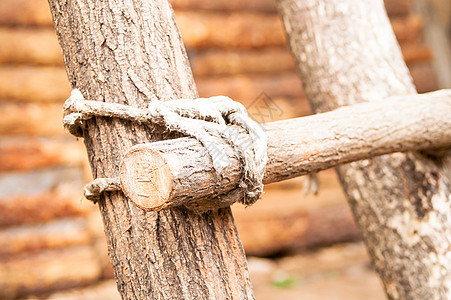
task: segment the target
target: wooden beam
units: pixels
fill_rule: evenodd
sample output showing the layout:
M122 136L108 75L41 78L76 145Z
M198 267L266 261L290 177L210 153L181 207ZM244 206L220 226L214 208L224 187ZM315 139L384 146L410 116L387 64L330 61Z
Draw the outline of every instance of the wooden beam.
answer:
M147 107L150 101L161 99L197 98L197 93L189 64L169 0L115 0L104 2L90 0L68 1L50 0L50 5L64 57L71 86L80 90L87 99L126 104L141 108ZM133 205L121 194L111 194L99 201L107 237L109 254L113 264L119 290L123 299L253 299L244 251L238 237L230 209L223 209L207 214L200 215L182 208L176 208L159 212L145 212ZM133 144L160 139L165 134L144 126L105 118L88 121L84 138L94 177L110 177L118 172L120 159Z
M381 156L336 167L341 183L372 259L373 265L380 275L385 287L388 299L416 299L451 298L451 258L448 254L451 247L450 241L442 237L451 236L450 199L451 182L447 172L447 157L439 153L428 156L408 152ZM327 1L311 0L307 1L287 0L277 0L279 11L284 22L290 47L298 65L298 70L313 111L324 112L346 105L351 105L364 101L377 101L393 95L399 96L416 94L411 77L404 63L381 1L363 1L353 0Z
M268 138L268 161L263 183L275 182L334 167L338 165L394 152L451 146L451 90L445 90L427 94L390 98L379 101L340 108L335 111L294 119L263 124ZM190 137L133 146L124 157L121 174L121 180L125 194L140 207L147 210L158 210L181 205L186 205L201 211L228 205L237 201L242 194L237 188L242 172L241 163L230 147L222 155L231 162L225 169L221 177L214 171L210 157L206 150L198 141ZM148 182L142 182L135 179L135 174L149 178ZM204 200L214 196L220 196L218 201ZM237 129L236 135L244 134ZM218 139L217 144L225 144ZM149 197L150 193L156 197Z
M86 285L100 279L102 270L98 259L98 255L95 250L91 245L81 245L69 247L45 250L23 254L19 256L0 258L0 299L12 299L23 298L32 294L38 294L57 290Z

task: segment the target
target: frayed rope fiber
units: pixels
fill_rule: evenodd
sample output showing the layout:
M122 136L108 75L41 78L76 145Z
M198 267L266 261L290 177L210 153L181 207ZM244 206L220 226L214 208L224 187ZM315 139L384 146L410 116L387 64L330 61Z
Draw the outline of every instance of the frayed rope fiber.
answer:
M256 202L260 197L263 190L263 177L267 160L267 138L263 128L249 117L243 105L224 96L218 96L209 98L189 99L183 99L168 101L155 100L149 103L147 110L125 105L95 101L85 100L79 90L74 89L64 105L64 116L63 123L70 133L81 138L85 129L85 121L94 117L108 117L124 119L141 124L154 124L163 126L166 130L195 138L206 148L212 158L214 170L221 176L221 171L231 162L216 154L223 149L214 142L219 136L232 146L236 154L243 163L243 176L238 186L244 190L243 204L250 205ZM96 202L104 191L117 191L122 189L118 178L99 178L89 183L85 188L85 198ZM229 125L236 125L246 130L251 143L245 143L237 139L235 131L227 130Z

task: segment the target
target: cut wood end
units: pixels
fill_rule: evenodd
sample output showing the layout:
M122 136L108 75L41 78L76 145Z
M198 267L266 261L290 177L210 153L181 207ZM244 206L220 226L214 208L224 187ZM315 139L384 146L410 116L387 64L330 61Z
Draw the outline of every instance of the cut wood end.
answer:
M121 182L124 193L131 201L139 207L145 210L158 210L162 209L170 198L173 185L173 176L169 167L160 152L150 148L150 144L141 144L131 147L124 157L121 166Z

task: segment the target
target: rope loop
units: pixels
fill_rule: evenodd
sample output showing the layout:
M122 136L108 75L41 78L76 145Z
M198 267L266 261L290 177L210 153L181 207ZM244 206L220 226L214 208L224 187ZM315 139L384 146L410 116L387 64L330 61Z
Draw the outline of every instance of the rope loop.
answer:
M249 117L245 107L241 104L225 96L217 96L209 98L183 99L169 101L153 100L145 110L126 105L85 100L79 90L74 89L64 105L64 114L63 123L70 133L78 137L82 137L85 130L85 121L95 117L108 117L125 119L140 124L156 124L162 126L170 131L195 138L206 148L211 157L215 171L222 177L221 171L231 163L216 153L223 150L215 141L219 136L232 146L237 156L243 163L243 174L239 186L243 191L243 198L241 202L246 205L250 205L254 203L260 198L263 191L263 177L267 160L267 138L262 126ZM116 178L98 178L85 187L85 197L90 200L97 201L102 192L122 190L120 184ZM235 125L245 130L249 139L245 141L239 139L236 130L230 130L230 125Z

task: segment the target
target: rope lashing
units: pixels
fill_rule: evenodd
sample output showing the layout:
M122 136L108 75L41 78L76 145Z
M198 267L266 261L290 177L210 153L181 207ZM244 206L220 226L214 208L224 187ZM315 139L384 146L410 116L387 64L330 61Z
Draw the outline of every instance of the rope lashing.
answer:
M81 138L85 129L85 121L95 117L108 117L124 119L141 124L154 124L162 126L169 131L178 133L195 138L206 148L212 159L214 169L220 177L223 169L230 164L229 160L217 155L218 151L224 153L224 149L214 141L220 137L232 146L236 154L243 164L243 173L239 186L244 192L243 204L250 205L259 199L263 190L263 177L267 160L267 138L263 128L249 117L243 105L225 96L218 96L209 98L189 99L183 99L168 101L153 100L145 110L126 105L85 100L79 90L74 89L64 105L64 114L63 123L70 133ZM117 191L122 189L118 178L98 178L85 186L85 198L96 202L101 194L106 191ZM228 125L236 125L245 130L249 137L249 143L237 140L236 131L230 130Z

